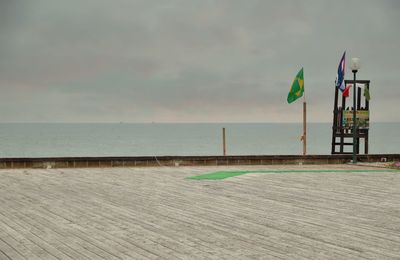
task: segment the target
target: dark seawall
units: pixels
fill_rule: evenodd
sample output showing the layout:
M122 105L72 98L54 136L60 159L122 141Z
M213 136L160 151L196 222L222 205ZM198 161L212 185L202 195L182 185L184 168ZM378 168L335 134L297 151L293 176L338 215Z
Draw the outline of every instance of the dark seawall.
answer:
M235 165L286 165L290 164L294 165L303 164L340 164L349 163L352 159L351 155L255 155L247 155L245 156L162 156L124 157L76 157L32 158L0 158L0 169L27 168L74 168L107 167L133 167L166 166L212 166ZM371 154L369 155L358 155L357 157L359 162L385 162L400 161L400 154Z

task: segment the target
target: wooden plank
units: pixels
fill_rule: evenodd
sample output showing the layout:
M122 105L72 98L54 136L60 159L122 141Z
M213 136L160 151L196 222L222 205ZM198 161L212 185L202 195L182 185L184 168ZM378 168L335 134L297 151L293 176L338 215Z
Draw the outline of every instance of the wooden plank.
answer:
M185 179L190 176L219 170L294 169L361 169L351 165L335 165L315 166L180 167L136 168L101 168L45 170L0 170L0 240L0 258L11 255L22 259L31 258L88 259L98 258L117 259L183 259L192 258L225 259L272 258L283 259L344 258L361 259L394 259L400 254L400 173L350 172L309 172L277 174L269 173L256 173L219 181L197 181Z
M0 238L0 255L2 254L7 259L17 259L17 260L21 259L25 259L18 251L3 238Z

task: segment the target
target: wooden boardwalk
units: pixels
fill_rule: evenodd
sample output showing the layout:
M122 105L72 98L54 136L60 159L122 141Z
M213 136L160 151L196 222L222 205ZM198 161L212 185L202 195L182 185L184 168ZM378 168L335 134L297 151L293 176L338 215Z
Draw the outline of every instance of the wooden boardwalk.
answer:
M216 181L189 180L185 177L218 170L293 169L346 169L357 166L320 165L314 166L173 167L143 168L43 169L0 170L0 259L322 259L400 259L400 173L356 172L254 173Z

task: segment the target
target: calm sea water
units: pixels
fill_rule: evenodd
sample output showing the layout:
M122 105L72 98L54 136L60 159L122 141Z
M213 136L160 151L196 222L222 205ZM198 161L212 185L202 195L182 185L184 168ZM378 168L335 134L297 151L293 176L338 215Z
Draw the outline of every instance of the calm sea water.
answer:
M227 123L169 124L165 123L141 124L65 124L2 123L0 127L0 157L41 157L76 156L120 156L185 155L222 155L222 127L226 128L228 155L262 155L302 154L302 144L300 140L302 125L295 123L282 124L274 123ZM371 125L370 134L370 153L400 153L400 123L376 123ZM331 134L331 123L308 123L308 154L330 154Z

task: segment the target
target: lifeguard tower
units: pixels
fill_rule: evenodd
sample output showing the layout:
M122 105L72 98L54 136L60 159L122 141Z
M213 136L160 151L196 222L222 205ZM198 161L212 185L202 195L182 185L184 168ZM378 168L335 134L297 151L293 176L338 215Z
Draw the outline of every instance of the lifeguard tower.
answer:
M335 89L335 95L333 115L332 138L331 154L352 154L353 144L353 112L355 109L356 117L356 153L360 155L360 140L364 139L364 154L368 154L369 138L369 98L370 80L356 80L356 101L355 108L353 108L352 96L354 95L354 80L345 80L345 86L350 88L349 95L348 97L343 96L336 86ZM347 99L350 100L348 105L346 105Z

